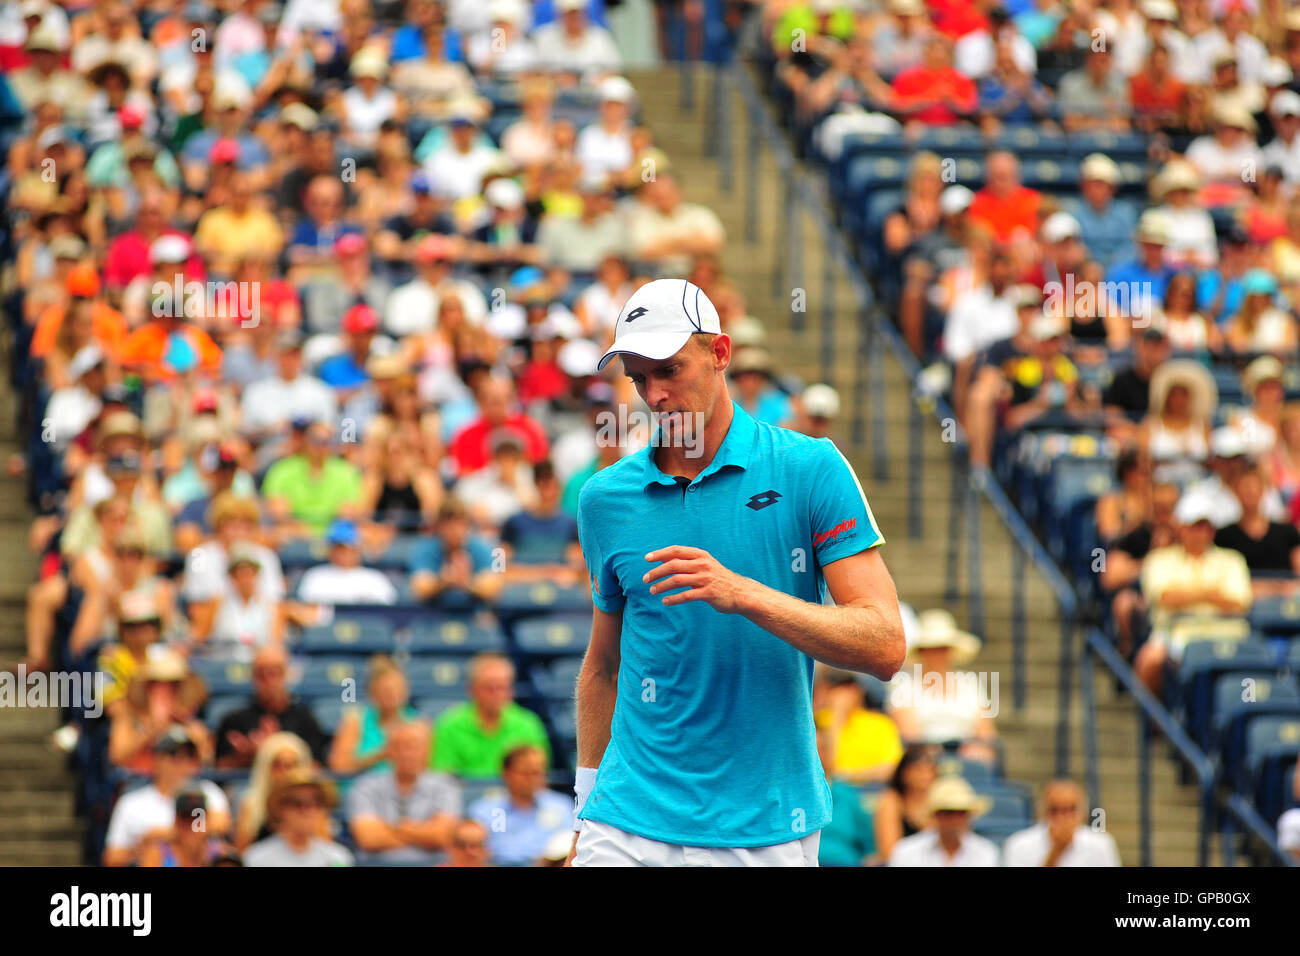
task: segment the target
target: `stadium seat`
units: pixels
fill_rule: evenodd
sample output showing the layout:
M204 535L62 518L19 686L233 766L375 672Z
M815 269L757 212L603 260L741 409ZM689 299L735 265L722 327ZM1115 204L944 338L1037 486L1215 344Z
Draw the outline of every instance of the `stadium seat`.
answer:
M1300 690L1293 675L1281 677L1269 672L1247 671L1219 675L1214 686L1214 706L1211 722L1213 732L1209 739L1197 743L1208 750L1211 740L1217 744L1221 765L1230 775L1241 768L1249 725L1261 716L1300 716ZM1243 788L1246 781L1240 777L1233 782Z
M329 545L322 539L299 539L290 540L281 545L277 552L283 569L286 573L292 570L303 570L323 563L328 560Z
M534 656L556 656L581 655L585 653L591 635L592 619L590 614L556 614L517 620L514 625L513 634L516 648L523 654Z
M1288 774L1300 754L1300 717L1276 716L1263 716L1250 723L1246 738L1246 775L1253 782L1256 802L1266 819L1275 820L1283 804L1282 793L1291 786L1292 781Z
M412 656L405 669L410 686L411 699L422 699L432 697L448 697L464 693L470 657L434 656Z
M358 619L336 617L332 623L305 629L294 650L309 654L357 654L392 653L395 649L395 637L392 623L385 618L373 617Z
M505 636L498 626L489 627L474 623L473 619L462 616L447 615L443 616L427 616L412 621L407 646L412 655L433 654L474 654L484 652L503 652L506 646Z
M214 660L195 655L190 658L190 667L203 681L210 697L237 696L246 696L251 693L251 664L244 662Z
M431 722L436 722L441 715L464 701L463 693L459 695L433 696L427 696L411 703L414 708L422 718Z
M1266 672L1273 668L1274 656L1267 644L1258 638L1249 638L1242 640L1216 640L1194 641L1186 645L1176 673L1177 679L1171 688L1176 709L1182 712L1186 728L1195 741L1208 740L1210 713L1216 679L1222 674L1247 671Z
M1250 611L1249 618L1252 628L1264 636L1281 637L1289 637L1300 634L1300 597L1270 597L1255 601Z
M305 699L327 696L339 696L342 690L351 687L357 694L359 700L362 695L365 678L364 661L348 657L314 657L306 660L302 667L300 679L293 687L296 694Z
M207 701L205 710L206 716L205 725L214 732L219 728L223 719L229 714L247 705L250 698L246 695L240 696L229 695L217 697L212 697Z
M504 619L553 612L590 612L591 604L590 594L585 587L558 587L548 582L538 582L531 584L512 585L503 589L495 605L498 616Z
M582 665L582 658L574 657L557 659L547 667L533 668L533 682L539 693L548 699L561 701L573 698L577 679Z
M999 784L994 767L985 761L966 759L954 754L944 753L937 760L937 769L940 775L952 774L964 777L975 789L995 787Z

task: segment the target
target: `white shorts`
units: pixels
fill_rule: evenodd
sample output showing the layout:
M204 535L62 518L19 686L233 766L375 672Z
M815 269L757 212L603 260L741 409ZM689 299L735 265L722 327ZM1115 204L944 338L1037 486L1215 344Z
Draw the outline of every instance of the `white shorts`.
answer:
M818 867L820 830L800 839L776 845L750 848L716 848L685 846L666 843L635 835L604 823L587 820L579 836L573 866L600 867L604 866L705 867Z

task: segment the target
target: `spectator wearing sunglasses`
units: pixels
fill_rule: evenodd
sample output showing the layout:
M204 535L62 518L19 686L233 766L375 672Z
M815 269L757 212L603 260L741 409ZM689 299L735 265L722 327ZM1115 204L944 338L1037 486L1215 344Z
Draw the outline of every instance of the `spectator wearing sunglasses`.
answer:
M1049 782L1043 791L1041 801L1041 822L1009 837L1003 848L1003 865L1029 867L1045 866L1076 867L1099 866L1117 867L1121 865L1114 838L1103 830L1094 829L1085 825L1085 807L1083 789L1070 779L1059 779Z
M322 815L338 802L334 785L307 768L288 772L271 791L268 803L276 835L252 845L244 854L244 865L250 867L299 867L352 866L354 861L352 853L341 845L319 835Z

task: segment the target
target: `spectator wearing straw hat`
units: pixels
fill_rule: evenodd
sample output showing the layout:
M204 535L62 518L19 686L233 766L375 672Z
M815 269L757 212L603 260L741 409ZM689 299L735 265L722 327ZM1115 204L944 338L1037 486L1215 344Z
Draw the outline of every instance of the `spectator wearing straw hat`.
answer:
M1183 634L1173 634L1172 626L1175 616L1194 616L1203 620L1244 617L1249 611L1253 600L1249 568L1240 553L1215 546L1214 506L1205 496L1185 493L1175 509L1174 519L1178 527L1179 543L1150 551L1143 563L1140 586L1150 609L1152 635L1136 656L1135 669L1142 682L1158 696L1162 688L1166 661L1180 661L1185 641Z
M1272 452L1279 435L1286 397L1283 364L1275 357L1267 354L1252 361L1243 372L1241 378L1243 390L1251 403L1248 409L1240 410L1230 417L1230 425L1242 434L1249 455L1263 458Z
M1102 830L1095 830L1085 825L1086 805L1082 788L1072 780L1059 779L1049 782L1043 790L1040 802L1040 822L1009 837L1002 849L1003 866L1034 867L1117 867L1121 865L1114 837Z
M1250 112L1234 102L1220 102L1214 107L1214 133L1194 139L1186 151L1186 158L1208 182L1233 185L1237 194L1242 188L1244 174L1262 171L1262 155L1254 139L1258 127Z
M1165 361L1151 374L1148 410L1138 433L1139 444L1147 451L1156 467L1156 479L1173 480L1177 477L1195 478L1209 455L1208 427L1218 401L1217 386L1207 370L1197 362L1182 359Z
M341 845L320 836L321 815L337 804L337 791L333 784L310 769L301 768L290 772L277 782L268 799L268 810L274 822L275 835L250 846L244 854L244 865L251 867L267 866L272 867L300 866L309 867L334 866L351 866L355 862L352 853Z
M970 831L971 821L988 810L989 801L976 795L969 783L957 775L939 778L930 788L928 806L934 821L932 828L902 839L894 848L889 860L890 867L993 867L999 865L999 854L996 845Z
M1080 196L1067 201L1067 209L1079 224L1079 235L1089 255L1107 269L1131 258L1133 253L1133 237L1137 224L1137 213L1131 204L1116 198L1116 192L1120 179L1120 170L1116 163L1104 154L1094 153L1085 158L1080 167Z
M1152 197L1159 205L1155 207L1168 223L1168 241L1164 248L1164 262L1174 267L1210 268L1217 263L1218 255L1217 237L1212 216L1197 199L1203 185L1203 178L1196 166L1186 160L1174 158L1151 182Z
M977 657L980 639L960 629L951 613L942 609L932 609L919 613L917 632L908 652L908 664L890 683L887 698L888 711L905 743L937 743L960 742L962 756L992 762L996 757L994 745L998 735L990 711L996 712L996 698L981 691L976 675L956 670Z

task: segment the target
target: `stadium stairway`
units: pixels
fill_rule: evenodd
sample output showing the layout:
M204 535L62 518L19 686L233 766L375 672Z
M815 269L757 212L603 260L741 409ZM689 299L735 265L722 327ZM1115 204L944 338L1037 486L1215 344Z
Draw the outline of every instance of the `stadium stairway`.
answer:
M81 863L81 831L74 812L75 777L67 767L68 758L50 746L50 735L61 724L58 708L31 709L0 706L0 866L74 866ZM0 471L0 666L8 666L22 659L25 649L24 613L27 587L35 578L36 559L27 551L26 540L33 513L28 508L25 479L11 476ZM6 375L0 385L0 463L22 450L15 427L15 398Z
M722 190L718 160L706 154L714 76L710 66L695 67L693 113L681 109L681 71L675 66L630 75L640 94L643 120L671 161L687 201L706 204L722 218L728 237L722 257L723 270L742 288L750 313L762 321L779 373L793 373L809 383L820 379L818 327L825 247L812 223L784 208L785 184L769 150L763 148L758 161L758 242L750 245L743 232L748 123L742 99L728 86L735 175L730 192ZM907 526L907 457L909 384L901 367L888 356L884 362L890 481L874 481L868 444L853 444L849 416L856 361L857 324L850 285L837 269L834 384L841 394L843 410L835 435L857 473L887 541L884 554L902 599L918 610L944 606L951 474L950 454L932 417L924 424L923 534L910 541ZM1055 598L1046 581L1031 569L1026 580L1027 646L1027 703L1022 713L1014 711L1012 693L1012 540L991 506L980 504L981 567L985 617L984 648L974 667L998 675L998 728L1005 745L1005 777L1039 787L1053 776L1056 748L1060 627ZM1100 667L1096 675L1101 791L1104 827L1114 836L1126 865L1139 864L1137 727L1133 702L1118 694ZM1153 746L1153 804L1152 863L1163 866L1196 864L1197 800L1194 787L1182 786L1164 743ZM792 288L772 295L774 250L787 248L787 229L799 228L807 297L807 332L792 328ZM1079 694L1072 693L1070 775L1082 783L1084 773ZM966 626L971 590L963 548L958 603L948 607Z

